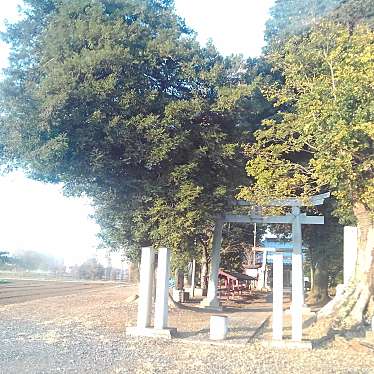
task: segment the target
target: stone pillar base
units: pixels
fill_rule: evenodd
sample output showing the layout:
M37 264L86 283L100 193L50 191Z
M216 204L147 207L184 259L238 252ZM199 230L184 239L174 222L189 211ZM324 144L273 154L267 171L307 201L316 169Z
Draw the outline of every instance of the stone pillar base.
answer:
M268 348L283 349L304 349L309 350L313 348L312 342L310 341L302 341L282 340L263 340L261 343L264 347Z
M202 300L200 304L200 307L211 310L216 311L222 311L223 309L223 308L220 304L219 300L217 298L213 300L209 300L205 298L205 299Z
M171 339L176 336L177 330L176 328L154 329L156 328L148 327L139 327L136 326L132 327L127 327L126 330L126 334L127 336L138 337L149 337L158 338Z
M316 313L312 311L311 308L305 305L300 309L302 310L302 314L305 315L313 315ZM291 315L292 313L292 305L290 308L285 310L285 314L287 315Z

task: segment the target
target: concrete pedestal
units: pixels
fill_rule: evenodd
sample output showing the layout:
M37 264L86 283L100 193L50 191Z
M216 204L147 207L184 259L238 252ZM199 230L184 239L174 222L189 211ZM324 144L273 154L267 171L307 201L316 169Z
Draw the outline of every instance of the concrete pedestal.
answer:
M217 297L216 299L212 300L203 299L200 304L200 305L202 308L207 309L218 312L223 310L223 307L221 306L219 301Z
M126 334L127 336L138 337L148 337L159 338L170 339L176 336L177 330L176 328L172 328L158 329L149 327L147 328L143 328L135 326L136 327L128 327L126 330Z
M226 316L219 316L215 315L217 316L211 316L210 321L210 339L213 340L223 340L226 338L228 330L228 317Z
M313 346L311 341L303 341L281 340L264 340L260 343L266 348L281 349L301 349L310 350L314 347Z

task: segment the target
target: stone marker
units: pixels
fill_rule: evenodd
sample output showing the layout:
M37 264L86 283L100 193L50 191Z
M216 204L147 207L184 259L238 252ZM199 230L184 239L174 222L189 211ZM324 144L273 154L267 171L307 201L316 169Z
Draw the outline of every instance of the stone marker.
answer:
M257 290L262 291L265 287L266 289L266 276L267 272L266 268L267 260L267 250L265 249L263 250L262 259L262 264L261 268L258 269L259 275L258 273Z
M150 326L151 320L152 298L153 291L154 269L154 263L155 255L153 247L143 247L142 250L140 272L139 297L138 308L137 323L137 327L144 328Z
M160 248L158 256L157 286L156 291L155 314L154 327L150 326L152 303L155 252L151 247L142 248L139 294L138 313L137 326L133 327L127 327L126 334L130 336L140 336L157 337L170 339L176 332L176 328L167 328L168 316L169 277L170 261L170 253L168 249L164 248Z
M170 263L170 251L166 248L159 248L158 253L157 283L156 294L155 308L154 327L157 329L163 329L167 327L168 321L168 303L169 285Z
M344 285L347 286L355 268L357 257L357 246L358 232L357 227L349 226L345 226L344 229L344 266L343 270L344 274Z
M229 317L225 316L214 315L210 317L210 339L213 340L224 340L226 337L228 330L228 318Z
M274 252L273 257L273 314L272 318L273 338L275 340L282 340L283 336L283 254L278 252Z

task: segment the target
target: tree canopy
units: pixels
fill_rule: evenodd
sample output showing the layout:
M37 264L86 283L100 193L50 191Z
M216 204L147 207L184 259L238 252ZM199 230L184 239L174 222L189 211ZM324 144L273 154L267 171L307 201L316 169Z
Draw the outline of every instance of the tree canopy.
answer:
M369 24L373 25L374 17L374 0L276 0L270 11L270 17L266 24L265 37L269 45L267 47L274 48L274 46L285 41L290 37L294 35L306 33L312 27L318 25L321 21L326 20L337 22L353 27L363 21Z
M340 209L346 213L358 201L372 211L374 202L373 165L373 92L372 88L374 65L373 32L366 26L359 26L351 33L346 27L327 22L313 29L308 35L291 37L285 45L284 56L277 52L269 56L275 67L283 72L285 79L284 85L270 87L269 93L282 108L279 112L279 120L265 121L263 129L257 132L257 142L247 148L247 154L251 158L247 166L248 173L257 179L255 187L243 190L244 195L248 193L284 196L295 195L311 195L324 189L331 189L340 204Z
M313 23L302 32L272 40L266 52L266 59L282 78L263 89L278 109L275 117L264 121L260 130L256 134L256 141L247 146L246 151L248 158L247 171L254 181L253 185L242 189L240 196L247 199L261 201L277 196L308 196L329 190L337 203L334 213L345 224L357 223L359 234L357 258L354 273L343 293L331 301L319 314L319 322L326 330L355 327L363 322L372 302L374 258L372 254L374 235L373 213L374 209L374 154L373 150L374 130L373 122L374 118L373 103L374 36L370 12L366 20L362 12L371 2L361 2L359 7L348 1L343 3L326 18ZM324 263L318 270L325 279L327 267ZM315 265L324 258L318 253L318 257ZM325 229L317 230L327 238ZM329 235L337 231L330 226Z
M268 42L272 42L282 40L296 34L300 34L319 22L340 5L345 0L276 0L270 11L270 17L266 24L265 38Z
M3 161L24 168L31 177L51 182L63 182L67 194L86 194L93 199L104 243L112 247L137 247L151 243L168 245L174 248L191 244L213 221L214 214L222 209L227 198L235 194L237 186L246 183L245 164L241 144L266 115L269 106L252 78L243 74L243 61L239 58L223 58L211 44L203 48L196 42L194 34L175 13L172 1L140 0L91 1L27 0L23 20L8 27L2 38L11 45L10 66L5 72L5 80L1 85L1 154Z

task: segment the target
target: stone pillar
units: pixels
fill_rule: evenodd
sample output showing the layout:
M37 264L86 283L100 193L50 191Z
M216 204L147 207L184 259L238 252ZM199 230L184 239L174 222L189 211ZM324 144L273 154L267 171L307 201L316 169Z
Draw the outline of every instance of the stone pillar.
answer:
M223 218L219 217L216 221L214 230L212 248L211 262L211 266L209 278L207 298L202 301L202 306L215 309L220 309L219 301L217 297L218 281L218 275L220 263L220 253L222 238L222 233L224 222Z
M155 302L156 298L156 293L157 277L157 268L155 268L155 264L154 263L153 279L152 283L153 287L152 290L152 299L153 303ZM156 262L156 255L155 258L154 262Z
M191 297L194 297L195 291L195 285L196 269L196 261L197 260L193 259L192 264L192 268L191 285Z
M344 229L344 285L347 286L355 268L357 257L357 248L358 232L357 227L349 226L345 226Z
M273 313L272 320L273 336L273 340L282 340L283 336L283 254L279 252L274 252L273 257Z
M140 274L139 295L138 310L137 323L137 327L141 328L145 328L150 326L151 319L152 301L153 286L154 270L154 263L155 255L153 247L143 247L142 250L141 259Z
M267 288L268 282L268 272L269 271L265 270L264 275L264 283L263 281L264 287L263 285L264 290L268 291L268 286Z
M302 341L302 310L304 303L303 293L304 287L302 252L302 238L300 216L300 207L292 207L292 213L295 217L292 226L293 251L292 254L292 303L291 307L292 319L292 340L297 341Z
M258 269L259 277L258 275L257 289L260 291L264 288L266 287L266 271L267 255L267 251L265 248L262 255L262 264L261 268Z
M168 322L168 301L169 285L170 263L170 253L169 249L165 248L160 248L158 251L157 283L156 294L155 308L154 327L156 329L163 329L167 328Z

